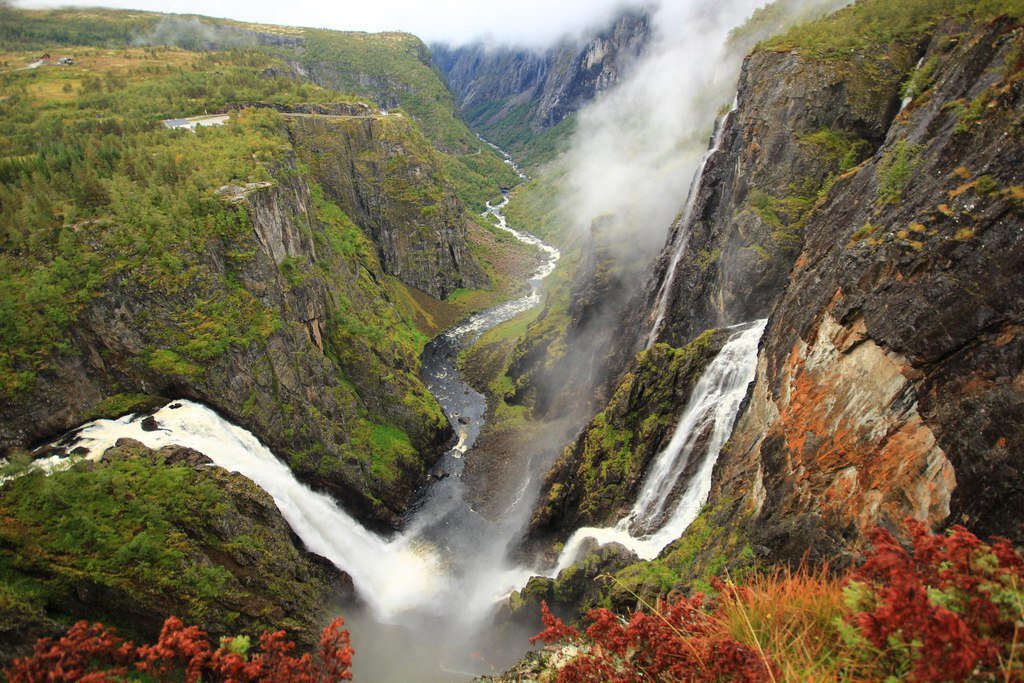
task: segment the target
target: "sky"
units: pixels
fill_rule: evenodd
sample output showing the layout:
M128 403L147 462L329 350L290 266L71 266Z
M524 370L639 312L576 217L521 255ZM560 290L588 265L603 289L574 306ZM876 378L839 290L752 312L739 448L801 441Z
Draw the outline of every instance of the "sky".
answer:
M203 15L247 21L343 30L385 31L398 30L413 33L427 42L444 42L459 44L485 39L492 44L502 43L538 47L549 44L564 35L579 33L589 28L607 23L617 10L630 3L620 0L517 0L513 3L489 0L337 0L331 3L318 0L110 0L19 0L14 4L24 7L98 6ZM684 3L688 0L665 0L671 3Z

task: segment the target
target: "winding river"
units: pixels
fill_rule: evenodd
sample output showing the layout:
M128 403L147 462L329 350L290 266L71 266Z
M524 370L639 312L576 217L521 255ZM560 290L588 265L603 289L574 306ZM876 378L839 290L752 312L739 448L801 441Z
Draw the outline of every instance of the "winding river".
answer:
M540 304L542 282L555 269L560 251L530 234L508 226L503 211L509 200L506 193L500 203L488 203L485 214L495 226L539 250L542 262L528 281L528 291L522 296L477 313L429 343L422 354L423 378L446 414L459 439L432 468L432 482L410 513L404 530L389 538L362 527L329 497L308 488L250 432L228 422L205 406L184 400L172 402L153 415L159 427L154 432L143 429L141 415L94 421L77 430L75 445L83 448L87 458L97 459L120 438L133 438L152 448L178 443L206 454L216 465L248 477L271 495L288 523L308 549L326 558L352 578L360 603L335 606L346 616L357 652L352 672L362 681L450 681L499 670L522 654L528 633L496 633L490 625L499 602L538 571L510 563L507 558L510 545L518 540L533 500L524 492L537 489L535 474L524 468L517 505L498 520L487 520L472 509L460 473L483 425L487 399L462 380L456 366L457 356L488 330Z

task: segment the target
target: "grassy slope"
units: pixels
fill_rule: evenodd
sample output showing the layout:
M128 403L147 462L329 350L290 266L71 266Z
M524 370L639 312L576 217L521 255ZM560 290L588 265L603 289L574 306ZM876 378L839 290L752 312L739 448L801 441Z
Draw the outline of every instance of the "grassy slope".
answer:
M17 478L0 489L0 548L0 635L17 639L16 626L38 620L40 612L66 626L87 613L93 618L128 629L157 627L164 617L173 613L222 633L244 628L287 628L309 635L316 626L298 620L313 617L327 587L325 580L309 575L310 567L295 548L270 498L240 475L166 462L163 454L134 445L119 445L109 461L79 464L69 470L46 476L38 472Z
M214 111L236 101L269 101L288 104L339 101L353 96L285 77L268 77L266 72L289 73L280 56L298 48L237 42L237 34L228 32L229 51L192 51L170 47L124 47L141 36L151 36L160 15L105 10L29 12L0 8L0 103L4 132L0 142L0 313L5 321L0 337L0 390L9 394L31 392L37 373L70 348L67 335L82 311L103 288L119 278L173 296L189 290L228 293L199 300L188 310L150 331L161 340L142 351L142 360L152 372L189 377L199 376L210 360L264 339L281 324L278 316L232 279L231 272L210 272L205 261L207 244L243 240L252 232L246 215L216 198L219 186L269 181L279 159L293 154L282 121L270 111L250 112L224 126L186 135L163 129L159 120ZM439 146L484 148L465 157L439 153L447 178L475 209L514 176L505 164L473 137L458 118L437 73L421 60L418 40L409 36L381 36L287 29L288 39L305 35L308 45L345 55L357 73L396 73L405 106ZM390 283L391 298L379 295L377 282L359 280L374 306L355 306L338 290L337 337L328 349L351 351L350 339L381 351L380 358L406 357L403 371L415 385L415 360L427 337L439 330L408 304L414 295L396 283ZM313 186L323 233L314 235L329 258L363 261L369 272L380 270L366 237ZM370 469L381 478L393 471L390 463L410 457L408 438L379 438L384 425L372 415L361 414L350 430L355 458L363 447L377 451ZM447 311L440 319L446 325L472 307L485 305L505 295L513 283L497 272L495 286L452 307L424 302ZM43 51L76 58L76 65L20 70ZM303 285L303 274L289 271L285 261L281 275L294 286ZM435 408L416 398L431 419L441 419ZM249 26L264 36L274 34L271 27ZM249 255L239 250L233 257L243 264ZM358 403L355 387L350 387L352 404Z

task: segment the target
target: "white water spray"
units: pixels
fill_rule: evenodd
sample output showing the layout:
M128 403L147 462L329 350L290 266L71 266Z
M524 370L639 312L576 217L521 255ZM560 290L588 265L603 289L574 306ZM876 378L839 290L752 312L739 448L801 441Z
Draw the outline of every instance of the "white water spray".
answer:
M567 542L551 575L555 576L574 562L584 542L590 538L601 544L618 542L646 560L655 558L663 548L680 536L696 517L710 492L712 472L721 448L730 435L741 403L755 374L758 346L767 321L759 320L732 337L704 372L681 415L669 444L655 458L646 476L644 484L631 511L612 528L585 527L576 531Z
M737 102L735 99L732 109L720 120L712 138L711 146L701 159L690 186L687 200L675 237L676 244L670 261L657 294L654 319L646 342L645 349L653 346L662 327L672 292L678 265L687 248L692 231L693 215L696 203L703 185L703 176L709 162L720 150L724 136L732 117L737 109Z
M390 542L367 530L347 514L330 498L307 487L251 433L225 420L205 406L187 401L176 401L153 415L160 427L157 431L144 431L139 420L130 415L116 420L99 420L88 424L80 432L78 445L85 447L94 455L103 453L121 438L135 439L152 448L174 445L186 446L205 454L219 467L242 474L271 495L285 519L309 550L326 558L350 575L359 593L382 620L389 621L403 611L435 598L443 588L444 564L435 549L406 536L401 536Z

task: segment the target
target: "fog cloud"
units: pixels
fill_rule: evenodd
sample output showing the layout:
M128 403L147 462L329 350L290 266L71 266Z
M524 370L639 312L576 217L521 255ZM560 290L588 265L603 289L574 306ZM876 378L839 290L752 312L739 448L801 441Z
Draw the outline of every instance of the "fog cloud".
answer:
M630 246L648 256L662 246L668 227L685 202L691 180L707 147L716 116L732 106L741 60L753 39L730 45L730 32L744 24L767 0L692 0L685 2L663 2L653 15L654 38L647 52L616 87L581 111L569 159L568 185L562 206L580 230L586 230L593 219L607 214L616 217L615 223L630 234ZM776 4L779 15L801 18L846 4L849 0L787 0Z

